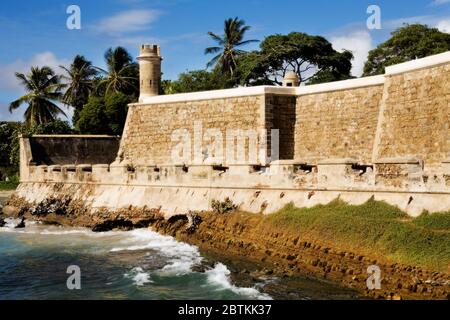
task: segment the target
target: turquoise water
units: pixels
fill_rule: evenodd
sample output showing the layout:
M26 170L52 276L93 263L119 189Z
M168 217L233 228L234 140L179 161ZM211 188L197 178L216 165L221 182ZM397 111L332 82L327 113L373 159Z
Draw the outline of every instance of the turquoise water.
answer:
M270 299L271 297L260 292L257 287L249 288L237 287L230 282L229 271L225 265L218 263L204 273L193 272L192 268L202 263L202 258L197 248L177 241L170 237L160 235L149 230L137 230L125 232L94 233L86 229L66 228L29 223L25 229L14 229L15 221L9 219L6 228L0 228L0 299ZM66 283L71 274L67 274L67 268L72 265L79 266L81 275L81 290L69 290Z

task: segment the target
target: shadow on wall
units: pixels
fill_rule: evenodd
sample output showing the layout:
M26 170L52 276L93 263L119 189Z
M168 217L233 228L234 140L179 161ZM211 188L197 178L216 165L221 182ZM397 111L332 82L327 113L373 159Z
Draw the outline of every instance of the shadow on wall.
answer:
M279 129L279 153L280 160L290 160L294 159L295 143L296 108L296 97L292 96L274 95L266 95L266 126L268 130L273 129ZM270 132L268 132L268 144L270 147L271 139Z
M115 159L118 152L120 141L120 137L108 136L34 136L29 138L32 156L32 161L37 165L57 165L98 164L111 164Z

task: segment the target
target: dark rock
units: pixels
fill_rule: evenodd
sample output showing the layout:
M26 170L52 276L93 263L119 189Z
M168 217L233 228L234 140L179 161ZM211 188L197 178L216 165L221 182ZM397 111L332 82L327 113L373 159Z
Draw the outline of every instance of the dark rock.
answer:
M70 204L72 200L68 197L64 197L62 198L49 198L45 199L38 204L31 210L31 214L35 216L42 217L54 213L55 215L62 216L66 215Z
M17 226L16 224L15 229L18 229L25 228L25 219L23 216L21 221Z
M188 225L186 229L187 234L191 234L195 232L198 228L202 221L201 217L196 213L194 212L190 212L187 214L188 220Z
M271 275L275 272L273 270L269 269L265 269L264 272L265 275Z
M3 217L1 215L0 217L0 227L4 227L6 224L6 222L5 222Z
M120 220L109 220L96 224L92 229L93 232L105 232L110 231L115 229L126 230L128 231L133 229L133 224L131 221L119 219Z

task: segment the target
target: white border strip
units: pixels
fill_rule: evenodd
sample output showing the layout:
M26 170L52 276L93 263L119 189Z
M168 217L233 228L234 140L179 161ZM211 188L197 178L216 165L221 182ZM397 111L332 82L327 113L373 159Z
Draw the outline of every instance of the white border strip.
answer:
M24 137L26 138L85 138L92 139L90 138L109 139L115 139L120 138L120 136L100 135L73 135L63 134L61 135L34 135Z
M230 89L209 91L157 96L143 97L141 102L130 105L158 104L209 100L238 97L255 96L269 94L287 95L296 96L333 91L343 90L355 88L359 88L384 84L385 78L383 74L378 76L359 78L314 85L298 87L256 86L257 87L245 87Z
M448 63L450 62L450 51L448 51L443 53L423 58L407 62L391 66L386 68L386 75L392 75L402 73L434 66L437 65Z
M141 102L129 105L145 105L196 101L243 97L250 96L256 96L268 94L272 94L298 96L310 94L323 93L333 91L362 88L364 87L380 85L384 84L386 78L384 74L376 76L366 77L307 86L293 87L262 86L252 87L243 87L231 89L208 91L169 95L141 97ZM450 51L444 53L412 61L392 66L386 68L386 75L391 75L429 67L450 62Z
M380 85L384 84L385 80L385 75L379 75L377 76L366 77L333 82L314 85L300 87L296 88L296 95L303 95L333 91L337 91L341 90L361 88L371 86Z
M266 94L295 95L295 88L270 86L258 86L254 87L243 87L230 89L207 91L179 94L145 97L141 98L142 102L130 105L155 104L172 103L193 101L208 100L239 97L254 96L262 95Z

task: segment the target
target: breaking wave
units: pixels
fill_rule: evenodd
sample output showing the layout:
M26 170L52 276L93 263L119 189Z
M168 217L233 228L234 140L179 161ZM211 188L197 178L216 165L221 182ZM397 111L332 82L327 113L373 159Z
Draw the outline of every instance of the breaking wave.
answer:
M269 295L261 293L255 288L248 288L238 287L232 284L229 277L231 273L226 266L221 263L217 263L213 269L206 271L207 279L208 283L214 286L217 286L217 289L220 290L226 289L231 291L237 294L242 295L249 297L253 299L267 300L271 300L271 297Z
M135 267L137 268L133 268L130 272L125 274L125 277L130 278L133 280L136 286L143 286L148 283L152 283L153 282L150 278L150 274L146 272L140 267Z
M217 292L228 290L237 295L253 299L272 299L268 295L260 293L256 288L241 288L232 284L230 278L230 272L225 265L219 263L213 268L202 274L192 271L193 267L201 264L203 260L197 247L176 240L172 237L163 235L147 229L140 229L126 232L120 231L114 231L99 233L95 233L88 229L82 228L73 228L43 225L38 222L26 221L26 227L22 229L14 229L21 219L7 218L5 227L0 228L0 232L36 235L40 236L32 243L56 246L63 246L67 245L71 247L75 244L84 247L80 252L100 254L115 253L131 251L148 251L145 255L161 258L162 264L155 269L149 269L147 265L136 264L121 275L125 278L131 280L136 287L145 287L172 277L197 276L199 280L198 286L207 288ZM61 236L59 241L55 242L54 237Z

